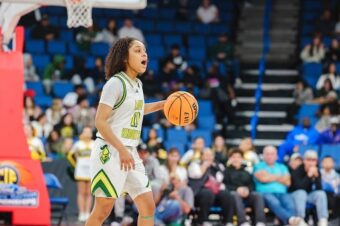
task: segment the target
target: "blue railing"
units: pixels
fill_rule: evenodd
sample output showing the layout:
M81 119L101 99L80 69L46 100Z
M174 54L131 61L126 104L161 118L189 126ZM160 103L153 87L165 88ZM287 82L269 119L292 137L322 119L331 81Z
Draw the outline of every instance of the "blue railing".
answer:
M259 76L257 86L255 93L255 98L256 100L255 105L254 114L251 119L250 123L251 127L251 136L253 140L256 138L256 130L258 122L258 112L260 111L260 107L262 95L262 88L263 76L265 75L266 65L266 58L270 48L270 33L269 35L270 27L270 14L272 7L272 0L266 0L265 7L263 25L263 47L261 59L260 58L258 68L259 72Z

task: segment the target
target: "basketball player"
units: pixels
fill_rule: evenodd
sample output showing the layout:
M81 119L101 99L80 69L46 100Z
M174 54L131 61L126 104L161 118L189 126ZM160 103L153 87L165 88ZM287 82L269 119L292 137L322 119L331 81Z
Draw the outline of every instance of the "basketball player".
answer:
M117 41L110 50L105 63L105 72L107 81L103 89L99 103L95 121L98 132L93 151L91 153L91 190L95 198L95 205L85 226L97 226L101 225L111 212L115 199L123 193L128 193L133 200L139 212L138 223L139 226L154 226L154 217L155 205L152 194L149 181L145 173L145 169L141 160L138 155L136 148L139 142L143 117L146 114L163 109L164 101L144 104L144 97L141 81L136 77L146 71L148 59L145 47L143 43L135 39L127 37Z

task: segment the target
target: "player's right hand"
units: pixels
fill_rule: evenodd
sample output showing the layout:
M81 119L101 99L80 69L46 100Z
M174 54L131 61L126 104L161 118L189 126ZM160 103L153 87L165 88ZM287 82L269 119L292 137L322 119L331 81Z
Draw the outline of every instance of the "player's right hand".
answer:
M132 155L128 150L124 149L120 151L119 152L121 166L121 170L125 171L129 171L135 169L135 163Z

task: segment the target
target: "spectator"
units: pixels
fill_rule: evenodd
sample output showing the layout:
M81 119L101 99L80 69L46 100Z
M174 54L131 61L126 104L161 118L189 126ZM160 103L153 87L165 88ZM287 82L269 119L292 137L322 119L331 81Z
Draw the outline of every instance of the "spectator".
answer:
M219 164L216 164L212 151L208 149L203 152L201 157L199 161L192 161L188 168L189 184L192 189L195 195L195 204L198 208L198 218L197 220L199 224L203 224L205 226L209 226L213 225L207 222L209 213L209 210L214 204L219 206L223 209L221 213L223 218L222 221L223 224L231 225L233 213L233 205L232 198L229 192L222 189L221 183L223 180L223 173L221 168Z
M226 164L228 155L228 151L226 146L224 137L220 135L217 135L214 140L212 147L212 151L213 151L215 157L215 161L218 163L225 165Z
M202 84L199 68L194 65L190 65L192 66L188 66L183 73L183 80L182 80L185 87L190 90L194 90L194 88L201 88Z
M339 38L340 38L340 17L338 17L338 22L336 23L334 32L336 37Z
M63 55L55 55L53 59L53 62L46 66L46 67L44 70L44 74L43 83L45 87L47 94L50 94L53 81L57 81L63 79L65 76L66 78L65 63L66 63L65 59Z
M331 63L328 68L328 72L327 74L323 74L318 80L317 85L316 83L316 88L319 90L323 88L326 80L329 79L332 85L333 89L337 90L338 89L340 88L340 77L337 72L335 63Z
M274 213L277 218L285 224L294 225L299 225L301 219L295 215L294 201L291 196L286 192L291 183L291 178L288 169L285 165L276 162L277 158L277 149L273 146L266 146L263 150L263 161L256 165L254 169L254 173L255 181L256 191L262 194L265 201L266 206Z
M196 161L200 161L201 156L205 149L205 143L203 137L195 137L192 144L192 149L186 151L182 158L181 157L180 164L183 166L187 166L192 162Z
M210 46L209 45L208 52L208 58L214 61L221 62L225 63L231 60L233 60L234 54L234 49L233 45L230 41L228 35L224 33L223 33L219 35L217 43Z
M319 21L316 22L316 32L318 32L322 34L323 35L329 36L333 35L334 30L334 26L335 24L332 18L332 15L330 10L329 9L325 9Z
M66 112L66 109L63 107L62 100L58 98L54 98L52 102L52 106L46 110L46 113L47 121L54 126L59 123L62 117Z
M77 105L68 111L72 114L72 116L74 121L77 122L77 129L78 131L82 131L84 127L89 127L94 128L95 126L95 118L96 110L93 108L89 106L89 102L86 96L80 96L77 101Z
M339 174L335 171L334 166L334 159L329 156L325 156L322 161L322 169L320 170L323 187L323 189L326 193L327 195L328 205L328 209L332 210L332 215L335 219L336 218L340 217L340 197L339 193L340 183L340 178Z
M253 173L253 169L255 165L259 163L260 160L252 141L253 140L249 137L245 137L247 138L242 139L239 145L239 149L243 152L243 159L245 166L246 164L246 169L249 173Z
M78 211L79 209L78 221L82 222L86 221L90 214L90 210L92 206L92 197L90 191L91 191L90 174L90 159L91 151L95 142L92 138L92 127L84 127L79 137L79 141L76 142L69 153L68 157L75 167L75 171L74 176L77 182L77 188L78 192L77 195Z
M169 89L172 83L178 81L176 70L176 66L171 60L167 60L163 65L160 72L159 71L159 76L161 80L163 88Z
M141 30L135 27L134 26L133 21L130 19L125 19L124 24L124 26L119 29L118 32L118 36L119 38L130 37L135 38L140 41L144 43L145 41L143 34Z
M32 61L32 57L31 54L27 53L25 53L23 54L24 62L24 77L25 81L38 81L40 80L39 76L36 72L35 66L34 65Z
M32 159L36 160L45 161L46 159L46 154L43 143L42 143L41 139L40 139L36 136L34 128L29 124L25 124L24 127L24 132L27 140L28 146L30 153Z
M197 10L197 16L198 20L204 24L214 23L219 21L219 12L217 7L213 4L211 4L210 0L202 0L202 3Z
M158 197L162 184L162 176L160 170L160 165L158 160L148 152L147 148L145 144L142 144L137 148L140 159L142 160L145 167L146 175L148 176L151 186L154 197Z
M49 19L47 14L44 14L38 25L34 26L32 30L32 38L35 39L42 39L48 41L50 41L56 39L58 35L58 29L55 28L49 24Z
M35 105L35 101L34 100L31 96L25 96L24 99L24 116L27 120L29 122L36 120L39 115L40 115L42 111L40 107Z
M318 157L316 152L311 150L305 151L303 163L296 169L291 171L292 181L290 189L295 205L297 216L303 219L305 218L306 208L307 202L315 205L317 210L318 224L320 226L328 226L328 217L327 200L326 193L322 189L321 178L321 174L317 167L317 163ZM303 220L301 225L307 225Z
M153 157L159 157L164 151L166 155L166 153L164 149L163 142L162 138L158 136L157 131L157 130L153 128L151 129L150 129L148 133L148 137L146 141L147 148L151 155L155 156Z
M75 106L77 103L78 98L82 96L86 96L87 93L85 87L82 85L76 85L74 88L74 92L71 92L67 93L63 99L63 103L65 107L69 109Z
M332 114L330 106L326 104L327 105L322 105L320 108L321 115L319 120L318 121L315 126L316 130L321 133L322 132L330 127L331 123L330 124L330 120L332 116Z
M245 208L244 203L247 203L247 205L251 206L255 214L255 220L256 226L265 226L264 203L263 197L253 191L253 180L251 175L245 170L245 166L242 165L243 159L243 152L239 149L235 148L230 151L229 155L228 166L225 172L224 181L223 181L227 188L231 193L235 203L237 217L238 219L238 224L241 226L250 226L246 218Z
M325 49L320 36L314 36L313 40L311 44L305 46L302 51L300 55L301 59L304 63L319 63L324 59L325 55Z
M189 11L188 6L189 6L188 2L190 1L186 0L178 0L177 3L178 4L176 8L176 18L183 21L188 21L189 19Z
M303 145L316 144L318 143L319 135L318 131L313 127L311 125L310 120L307 116L301 120L301 124L294 127L292 131L290 131L286 137L285 141L281 144L279 148L279 152L278 161L282 163L283 162L287 162L289 158L293 153L298 151L299 145Z
M117 41L118 37L118 31L116 21L115 19L109 19L107 23L107 24L106 28L102 30L102 31L98 33L97 39L96 41L104 42L111 46Z
M91 45L94 42L100 41L99 32L97 27L94 23L92 26L86 28L82 28L78 34L76 36L76 41L80 49L86 51L90 51Z
M55 129L60 133L63 138L72 138L76 137L78 133L77 130L76 124L75 124L72 116L70 113L66 113L66 114L62 116L61 121L56 125L54 129Z
M38 137L45 139L48 137L53 128L53 127L48 121L45 113L41 113L37 118L35 122L34 120L32 123L32 125L35 131L35 135Z
M65 156L65 152L63 150L64 144L64 140L60 135L60 133L56 130L52 130L49 135L47 139L46 148L47 153L52 156L52 158L64 157Z
M303 160L300 154L299 153L296 153L292 154L289 160L289 161L288 165L290 169L294 170L298 168L303 162Z
M323 87L317 92L316 98L313 99L312 102L322 104L328 104L335 103L337 98L337 94L333 88L332 83L330 79L325 79Z
M184 71L188 66L188 65L183 55L181 54L179 45L175 44L174 43L171 47L170 54L165 58L161 64L163 66L166 62L170 61L176 66L176 70L179 71Z
M332 117L330 120L330 128L322 132L320 135L319 143L322 144L339 144L340 142L340 133L339 122L339 118L337 117Z
M339 41L335 38L333 38L331 44L330 48L327 50L326 55L326 61L329 62L339 62L340 60L340 50Z
M296 84L293 93L294 102L288 107L287 114L287 120L289 123L296 124L295 116L296 114L299 110L301 105L302 105L312 100L313 98L313 92L312 90L304 80L299 80Z
M230 78L232 83L238 86L242 84L242 82L239 76L240 74L240 67L239 62L238 60L234 58L234 48L233 44L229 39L228 35L224 33L223 33L219 35L217 43L212 45L208 47L208 58L214 62L220 64L229 69L230 69L232 77Z
M95 60L95 67L88 72L88 77L92 78L96 84L103 83L105 82L105 73L104 64L102 58L98 57Z
M172 174L176 174L182 182L182 183L187 184L188 178L187 172L186 168L183 167L179 165L180 155L180 154L177 148L171 148L168 152L168 153L165 165L161 165L160 168L163 180L165 184L169 184L170 182L170 175Z
M156 199L155 202L157 205L155 216L156 220L156 225L160 225L160 223L170 225L183 225L183 221L193 208L194 206L194 195L192 189L186 185L176 173L170 173L170 182L166 184L162 187L159 195Z

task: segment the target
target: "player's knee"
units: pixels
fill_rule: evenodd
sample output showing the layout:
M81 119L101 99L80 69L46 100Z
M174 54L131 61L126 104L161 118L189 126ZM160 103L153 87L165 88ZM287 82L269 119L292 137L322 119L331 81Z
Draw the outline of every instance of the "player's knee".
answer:
M98 205L99 208L96 209L99 211L95 211L96 213L97 218L101 220L106 219L110 214L112 210L114 202L113 200L102 200Z
M149 202L145 205L145 209L144 207L140 212L140 215L143 216L153 216L155 213L155 208L156 210L155 203L153 202Z

